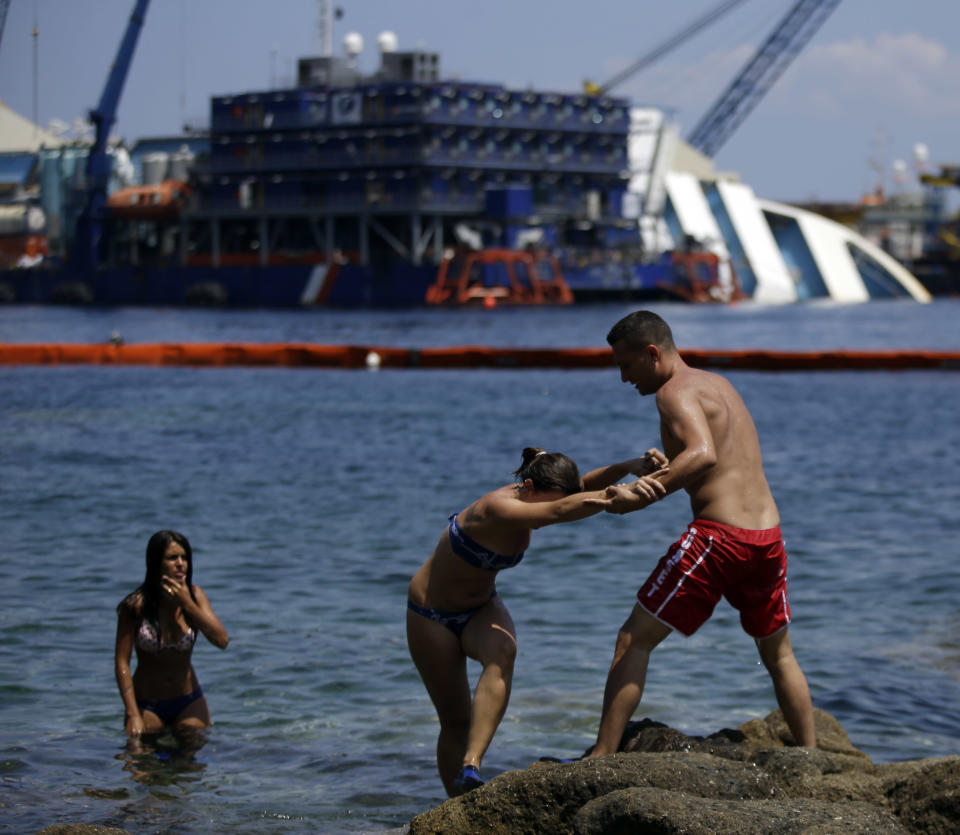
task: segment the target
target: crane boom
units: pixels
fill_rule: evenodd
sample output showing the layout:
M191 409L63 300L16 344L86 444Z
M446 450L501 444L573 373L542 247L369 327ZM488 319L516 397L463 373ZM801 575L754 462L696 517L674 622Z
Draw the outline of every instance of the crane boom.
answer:
M0 0L0 42L2 42L2 37L9 4L9 0Z
M692 146L711 158L758 103L839 3L841 0L798 0L760 48L730 84L686 139Z
M110 131L115 121L119 102L150 0L136 0L135 4L97 106L89 115L95 129L95 137L87 158L86 167L85 203L78 221L74 255L77 264L83 269L92 269L97 265L100 234L104 207L106 203L111 163L107 148Z
M661 57L691 37L724 14L745 0L724 0L705 14L690 23L629 66L622 70L603 84L591 90L596 94L605 94L612 88L621 83Z

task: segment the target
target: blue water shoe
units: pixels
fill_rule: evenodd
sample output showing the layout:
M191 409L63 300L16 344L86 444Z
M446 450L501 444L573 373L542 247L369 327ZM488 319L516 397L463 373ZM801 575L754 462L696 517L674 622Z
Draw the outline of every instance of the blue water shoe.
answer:
M474 766L469 764L463 766L458 776L454 782L454 786L460 794L465 793L484 785L484 781L480 777L478 769Z

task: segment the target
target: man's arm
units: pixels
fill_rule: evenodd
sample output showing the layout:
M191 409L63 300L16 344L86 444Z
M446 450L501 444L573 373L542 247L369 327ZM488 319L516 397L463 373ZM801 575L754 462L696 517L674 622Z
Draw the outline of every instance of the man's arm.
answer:
M643 456L627 460L590 471L582 479L584 490L601 490L620 481L628 475L632 474L638 476L648 475L666 466L667 458L659 449L651 448Z
M664 472L658 476L668 494L693 484L716 464L717 458L713 437L708 420L696 391L689 386L667 383L657 392L657 405L661 420L661 433L670 438L669 446L665 437L665 448L679 448ZM650 503L646 498L643 487L638 481L632 484L608 488L607 496L610 501L606 508L607 512L622 514L646 507Z
M661 419L661 431L665 434L669 433L674 442L671 446L680 450L669 460L669 471L663 479L668 494L687 487L708 472L717 462L717 454L713 436L708 419L696 391L688 386L666 384L657 394L657 404Z

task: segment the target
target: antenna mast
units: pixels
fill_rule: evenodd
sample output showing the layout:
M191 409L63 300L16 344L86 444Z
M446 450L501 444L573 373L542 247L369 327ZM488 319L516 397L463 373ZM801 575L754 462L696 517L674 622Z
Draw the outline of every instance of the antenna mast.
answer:
M333 53L333 14L329 0L317 0L318 4L318 16L317 23L320 46L320 56L330 58Z

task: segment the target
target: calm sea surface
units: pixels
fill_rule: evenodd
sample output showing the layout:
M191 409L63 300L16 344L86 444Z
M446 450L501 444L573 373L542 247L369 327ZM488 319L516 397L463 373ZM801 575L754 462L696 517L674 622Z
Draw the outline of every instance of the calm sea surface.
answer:
M436 716L406 652L404 626L406 582L437 541L449 513L509 479L526 444L567 452L585 469L640 453L658 440L655 407L607 371L223 369L96 367L0 368L0 830L30 832L63 820L111 825L137 832L372 832L398 828L444 799L434 762ZM793 641L817 705L838 717L857 746L880 762L960 753L960 372L773 373L731 372L756 419L789 550ZM518 627L520 650L511 705L484 764L484 776L527 766L541 755L576 755L591 742L616 631L633 604L633 592L689 518L684 496L624 517L606 515L538 531L522 565L501 575L499 587ZM0 307L0 342L103 341L116 330L128 341L285 341L414 347L461 345L601 347L607 328L631 307L601 305L562 310L313 312L236 312ZM193 659L215 718L210 741L194 761L125 754L121 704L113 678L114 606L143 579L145 541L163 526L182 530L194 545L194 581L203 586L232 638L225 653L200 640ZM960 301L924 305L894 302L729 308L658 305L683 348L960 348ZM640 712L688 733L705 734L764 715L776 706L771 687L733 611L725 603L693 639L672 636L656 651Z

